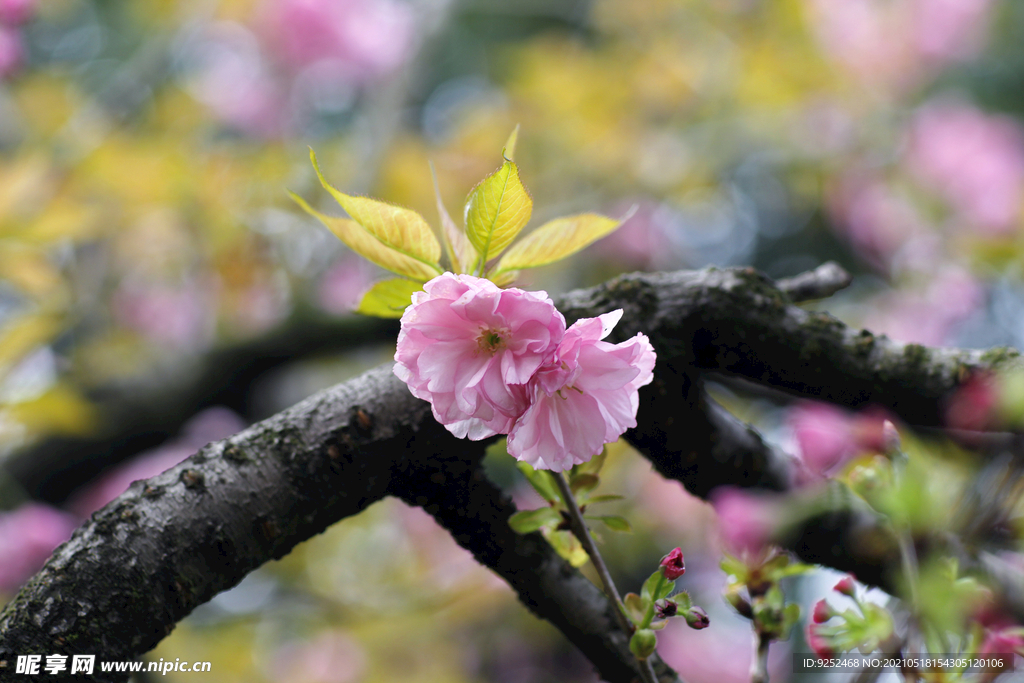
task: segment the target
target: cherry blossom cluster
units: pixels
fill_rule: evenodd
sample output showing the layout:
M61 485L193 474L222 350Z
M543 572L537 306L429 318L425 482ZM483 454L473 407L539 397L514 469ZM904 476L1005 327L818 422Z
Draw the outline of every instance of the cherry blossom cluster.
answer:
M414 395L430 402L435 418L457 437L478 440L499 434L508 434L508 453L534 467L559 472L587 461L636 423L639 388L651 382L656 355L645 334L616 345L603 341L621 317L621 310L581 320L569 327L545 292L500 288L490 281L464 274L445 273L427 282L402 315L394 373L407 384Z

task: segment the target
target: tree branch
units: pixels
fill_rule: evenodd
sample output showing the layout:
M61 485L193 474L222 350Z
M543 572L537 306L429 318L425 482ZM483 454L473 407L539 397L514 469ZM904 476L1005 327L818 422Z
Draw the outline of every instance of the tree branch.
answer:
M315 396L224 441L211 444L180 465L145 482L136 482L128 492L94 515L0 613L0 659L13 666L14 655L34 652L101 655L104 660L130 660L153 648L192 609L239 582L251 570L290 551L293 546L389 494L425 508L453 533L454 539L512 584L528 607L557 626L590 657L607 681L628 681L636 675L627 637L614 623L612 607L596 587L554 553L539 534L517 537L506 524L515 506L483 477L477 465L485 450L482 443L456 439L432 418L428 404L413 397L386 366ZM676 680L670 669L660 665L666 680Z
M128 384L106 386L87 393L102 417L100 429L95 435L47 438L8 457L2 464L4 471L32 497L54 504L63 503L77 487L92 480L104 470L158 445L177 434L188 419L205 407L224 406L255 420L249 400L252 386L269 371L302 357L341 350L394 338L398 328L396 321L360 317L336 318L301 310L288 322L265 336L221 348L197 359L176 358L165 367L156 368L152 374Z
M513 584L525 603L579 644L610 681L627 680L622 658L632 659L599 591L552 554L538 537L512 535L505 522L514 508L476 473L483 444L457 440L435 422L426 403L414 398L385 366L319 394L227 440L212 444L179 466L133 488L92 517L0 613L0 660L25 652L101 653L108 659L130 659L152 648L194 607L241 580L246 573L387 494L397 495L432 512L460 543ZM885 406L885 391L897 392L893 410L905 419L938 418L942 397L968 373L1005 359L967 351L917 349L878 338L865 349L862 338L832 318L795 308L767 279L752 270L707 271L625 276L599 287L567 294L558 304L570 320L622 307L626 313L615 336L620 339L644 330L659 354L655 385L641 389L640 425L628 435L668 474L704 496L716 482L783 488L776 455L751 431L705 396L691 376L695 367L730 371L801 394L858 404L876 398ZM704 434L690 445L686 443L695 424ZM850 382L850 391L838 393L843 382Z

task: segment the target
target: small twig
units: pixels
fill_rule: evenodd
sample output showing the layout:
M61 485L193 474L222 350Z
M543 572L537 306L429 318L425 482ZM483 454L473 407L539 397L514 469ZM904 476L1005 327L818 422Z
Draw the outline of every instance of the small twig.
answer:
M789 296L794 303L826 298L847 287L852 281L852 276L844 269L835 262L830 261L823 264L812 271L805 272L790 278L786 278L776 281L777 287Z
M569 513L573 532L580 541L593 563L595 568L601 579L605 592L615 606L615 610L619 625L627 635L632 634L634 630L633 626L627 618L624 604L615 586L614 582L590 533L567 480L561 472L552 472ZM645 659L638 662L641 676L648 683L658 683L650 661Z
M631 634L634 629L626 617L625 607L599 551L591 536L569 485L563 474L552 472L568 509L574 533L581 542L592 561L601 579L605 592L615 605L618 620L620 625L627 634Z
M754 649L754 654L750 672L751 679L751 683L769 683L768 664L768 656L770 643L770 639L766 637L755 628Z

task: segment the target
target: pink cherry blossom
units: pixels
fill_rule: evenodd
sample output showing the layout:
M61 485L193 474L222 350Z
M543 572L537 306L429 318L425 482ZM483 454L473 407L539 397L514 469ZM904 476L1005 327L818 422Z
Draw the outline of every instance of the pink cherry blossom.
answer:
M269 0L264 7L263 25L267 40L282 61L297 70L317 62L334 61L345 66L351 81L365 80L391 71L403 62L411 46L415 19L408 4L391 0Z
M36 7L36 0L0 0L0 22L8 26L18 26L30 20L35 13Z
M757 494L730 487L723 487L713 491L711 500L718 517L720 535L725 549L734 555L756 555L762 552L772 536L779 522L780 512L778 502L767 494Z
M24 56L24 48L20 32L0 24L0 78L4 78L16 72L22 64Z
M508 453L538 468L558 472L587 461L602 450L604 444L617 440L626 429L636 426L636 414L639 404L638 389L652 381L656 355L646 336L641 333L617 346L603 341L622 315L621 309L595 318L581 319L567 330L553 358L538 371L530 386L530 406L516 423L508 437Z
M565 320L544 292L529 292L513 288L504 291L486 279L445 273L424 284L424 292L417 292L402 317L394 373L408 385L414 395L431 403L435 418L457 437L477 440L508 431L528 407L527 384L545 361L549 360L565 333Z
M923 185L942 194L969 225L987 234L998 235L1014 230L1020 224L1021 204L1024 198L1024 129L1011 117L987 114L969 104L960 102L936 102L926 106L917 113L911 127L908 163L911 171Z
M49 506L38 503L28 503L12 511L0 513L0 569L0 592L8 593L15 590L41 567L57 546L67 540L79 523L76 518Z
M884 449L884 429L885 415L877 409L871 409L855 414L825 403L815 402L804 402L796 405L791 411L789 417L804 463L816 473L824 474L864 451L880 451Z

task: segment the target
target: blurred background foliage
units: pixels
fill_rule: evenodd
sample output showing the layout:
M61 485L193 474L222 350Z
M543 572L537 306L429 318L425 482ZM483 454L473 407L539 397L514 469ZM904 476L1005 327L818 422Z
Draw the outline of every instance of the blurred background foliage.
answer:
M521 285L553 291L594 284L621 272L748 264L782 278L834 258L856 275L855 285L826 303L843 321L906 341L979 347L1024 344L1022 199L1024 195L1024 5L1007 0L528 0L166 0L142 3L118 0L0 0L0 452L3 459L54 437L86 437L112 428L102 402L113 393L160 384L201 358L328 321L346 340L328 353L315 341L273 362L275 368L231 408L199 415L168 443L71 486L72 498L26 505L27 491L3 481L0 556L24 558L0 567L0 593L10 595L77 523L133 480L170 466L202 445L391 356L393 328L365 328L349 311L381 272L367 265L287 200L286 187L334 214L309 165L307 145L314 145L334 185L411 207L438 224L429 161L435 165L443 201L456 214L470 188L501 162L497 151L516 123L522 126L516 158L536 203L533 224L573 211L638 212L622 229L562 266L528 272ZM211 661L218 681L593 681L589 666L553 629L537 621L422 512L389 500L331 529L198 611L149 657ZM749 629L722 604L715 514L622 445L612 448L604 480L628 500L608 506L632 521L633 535L603 532L614 573L632 591L671 547L682 545L689 570L684 584L711 613L713 628L698 633L671 626L662 637L662 654L692 681L746 679ZM802 446L794 408L716 388L718 397L796 455ZM538 505L509 461L490 459L495 475L528 507Z

